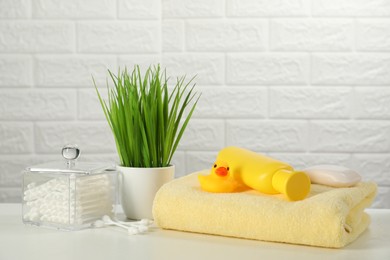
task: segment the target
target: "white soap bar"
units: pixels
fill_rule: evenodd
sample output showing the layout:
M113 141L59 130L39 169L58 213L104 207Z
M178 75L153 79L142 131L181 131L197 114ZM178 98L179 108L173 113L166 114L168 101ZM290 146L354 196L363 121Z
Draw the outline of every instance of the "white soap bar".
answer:
M361 180L361 176L355 171L351 169L342 166L332 165L318 165L309 167L301 171L306 173L309 177L312 183L326 185L334 187L349 187L354 185Z

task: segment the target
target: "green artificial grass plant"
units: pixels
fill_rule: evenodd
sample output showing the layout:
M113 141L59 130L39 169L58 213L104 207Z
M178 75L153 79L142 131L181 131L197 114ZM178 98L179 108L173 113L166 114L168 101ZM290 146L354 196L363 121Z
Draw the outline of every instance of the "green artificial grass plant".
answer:
M193 113L200 96L193 90L196 84L190 85L194 78L185 83L185 76L178 78L172 91L169 91L168 80L165 70L161 72L160 65L149 67L144 74L141 74L140 68L136 65L131 73L126 68L115 75L110 71L108 71L115 87L108 88L108 100L103 100L94 82L96 91L108 123L114 135L121 166L132 167L164 167L169 166L174 153Z

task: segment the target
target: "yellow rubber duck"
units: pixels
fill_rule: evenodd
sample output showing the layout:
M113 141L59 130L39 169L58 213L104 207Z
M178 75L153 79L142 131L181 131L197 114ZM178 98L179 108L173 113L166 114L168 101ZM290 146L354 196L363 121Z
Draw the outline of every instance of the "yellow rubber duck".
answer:
M309 177L304 172L296 171L289 165L283 162L278 161L272 158L244 149L231 146L233 147L227 147L221 150L218 155L215 163L211 169L210 174L206 176L200 175L198 176L202 190L209 192L220 193L225 193L238 192L247 189L253 189L266 194L277 194L281 193L285 195L288 200L293 201L301 200L305 198L309 192L311 183Z
M214 164L208 176L200 175L198 177L201 184L202 189L209 192L222 193L228 193L242 191L249 188L236 181L234 177L230 171L230 168L227 163L223 161L217 160Z

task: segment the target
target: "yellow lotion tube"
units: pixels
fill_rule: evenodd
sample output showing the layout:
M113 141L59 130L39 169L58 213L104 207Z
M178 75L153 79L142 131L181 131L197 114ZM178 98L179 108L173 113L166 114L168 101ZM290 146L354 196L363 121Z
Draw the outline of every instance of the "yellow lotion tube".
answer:
M228 147L221 150L218 155L216 162L211 170L211 174L207 176L199 176L202 189L209 192L233 192L242 190L245 186L266 194L275 194L282 193L291 201L301 200L306 197L310 190L310 178L304 173L299 171L295 171L290 165L251 151L236 147Z

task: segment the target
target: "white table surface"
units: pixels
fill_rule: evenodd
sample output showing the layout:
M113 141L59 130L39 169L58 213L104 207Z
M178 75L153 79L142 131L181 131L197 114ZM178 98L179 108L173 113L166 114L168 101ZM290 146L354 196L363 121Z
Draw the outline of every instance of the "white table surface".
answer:
M332 249L276 243L240 239L164 230L156 228L147 234L129 236L124 230L114 227L109 227L69 232L42 228L23 224L21 220L21 204L0 204L0 260L23 260L70 259L74 260L124 259L206 259L218 260L239 259L327 259L390 259L390 210L370 209L366 211L371 215L372 222L369 228L353 243L342 249Z

